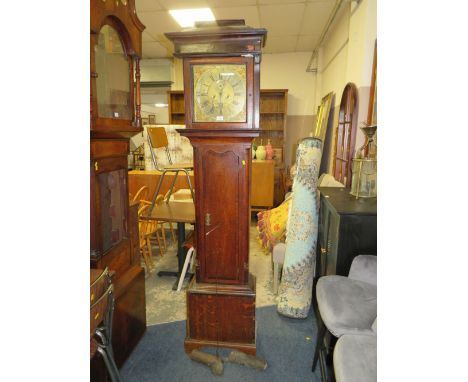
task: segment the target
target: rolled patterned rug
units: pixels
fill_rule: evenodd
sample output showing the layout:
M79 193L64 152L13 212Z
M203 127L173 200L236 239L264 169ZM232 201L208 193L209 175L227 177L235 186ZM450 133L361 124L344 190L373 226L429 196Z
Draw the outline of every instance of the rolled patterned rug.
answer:
M291 203L286 241L286 250L281 282L279 289L277 311L284 316L295 318L307 318L310 309L312 294L312 285L315 267L318 227L318 218L319 202L317 188L318 177L322 152L322 141L316 138L309 137L303 139L299 144L296 155L296 162L297 170L293 183L293 194Z

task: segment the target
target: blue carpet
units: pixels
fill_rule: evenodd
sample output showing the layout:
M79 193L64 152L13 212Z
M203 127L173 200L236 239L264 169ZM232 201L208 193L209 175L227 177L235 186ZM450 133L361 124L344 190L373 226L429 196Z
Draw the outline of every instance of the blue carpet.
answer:
M253 381L257 382L266 381L270 382L309 381L316 382L320 381L319 366L317 366L315 373L311 373L311 365L316 338L317 328L312 308L308 319L290 319L279 315L276 311L276 306L270 306L256 309L257 321L257 356L267 359L268 367L265 371L254 370L240 365L225 363L223 375L218 377L213 375L208 367L190 360L184 351L183 345L186 329L186 321L150 326L142 339L122 368L120 373L124 382L169 381L224 381L228 382ZM229 353L229 349L221 349L219 354L226 357ZM214 349L208 351L214 354Z

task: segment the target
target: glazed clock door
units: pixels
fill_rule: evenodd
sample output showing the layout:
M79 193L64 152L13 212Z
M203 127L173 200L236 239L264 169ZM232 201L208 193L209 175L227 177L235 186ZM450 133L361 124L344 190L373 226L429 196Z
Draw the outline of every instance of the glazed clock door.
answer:
M249 229L247 220L249 203L248 187L248 157L250 148L243 143L227 145L213 145L209 144L200 146L197 150L197 167L202 175L195 194L202 196L196 200L198 217L197 223L198 235L201 235L198 250L200 266L200 271L197 280L202 282L232 284L242 284L247 280L248 254L248 239Z

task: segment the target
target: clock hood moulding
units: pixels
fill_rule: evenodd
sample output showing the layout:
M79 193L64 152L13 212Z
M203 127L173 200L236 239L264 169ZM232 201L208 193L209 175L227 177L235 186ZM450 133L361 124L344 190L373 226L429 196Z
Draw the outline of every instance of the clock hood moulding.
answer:
M203 27L187 29L180 32L176 32L166 33L165 35L174 45L174 57L204 56L228 56L233 53L240 54L251 54L258 57L261 57L261 48L265 46L267 30L263 28L252 28L248 26L236 24L237 23L225 25L221 19L213 26L207 26L204 23Z

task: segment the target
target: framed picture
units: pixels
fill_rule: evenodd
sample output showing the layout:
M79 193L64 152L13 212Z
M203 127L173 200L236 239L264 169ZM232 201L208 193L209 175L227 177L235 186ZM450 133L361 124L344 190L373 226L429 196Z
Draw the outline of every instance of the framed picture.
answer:
M326 134L326 130L327 128L329 115L334 94L332 91L322 98L321 104L318 108L317 112L317 116L315 128L312 132L312 136L319 138L324 142Z
M156 124L156 116L153 114L149 114L148 117L148 122L151 126L152 125Z
M367 125L377 125L377 67L376 69L377 63L377 39L374 46L373 65L372 70L370 90L367 121Z
M142 125L148 125L149 123L148 118L141 118L142 122Z

